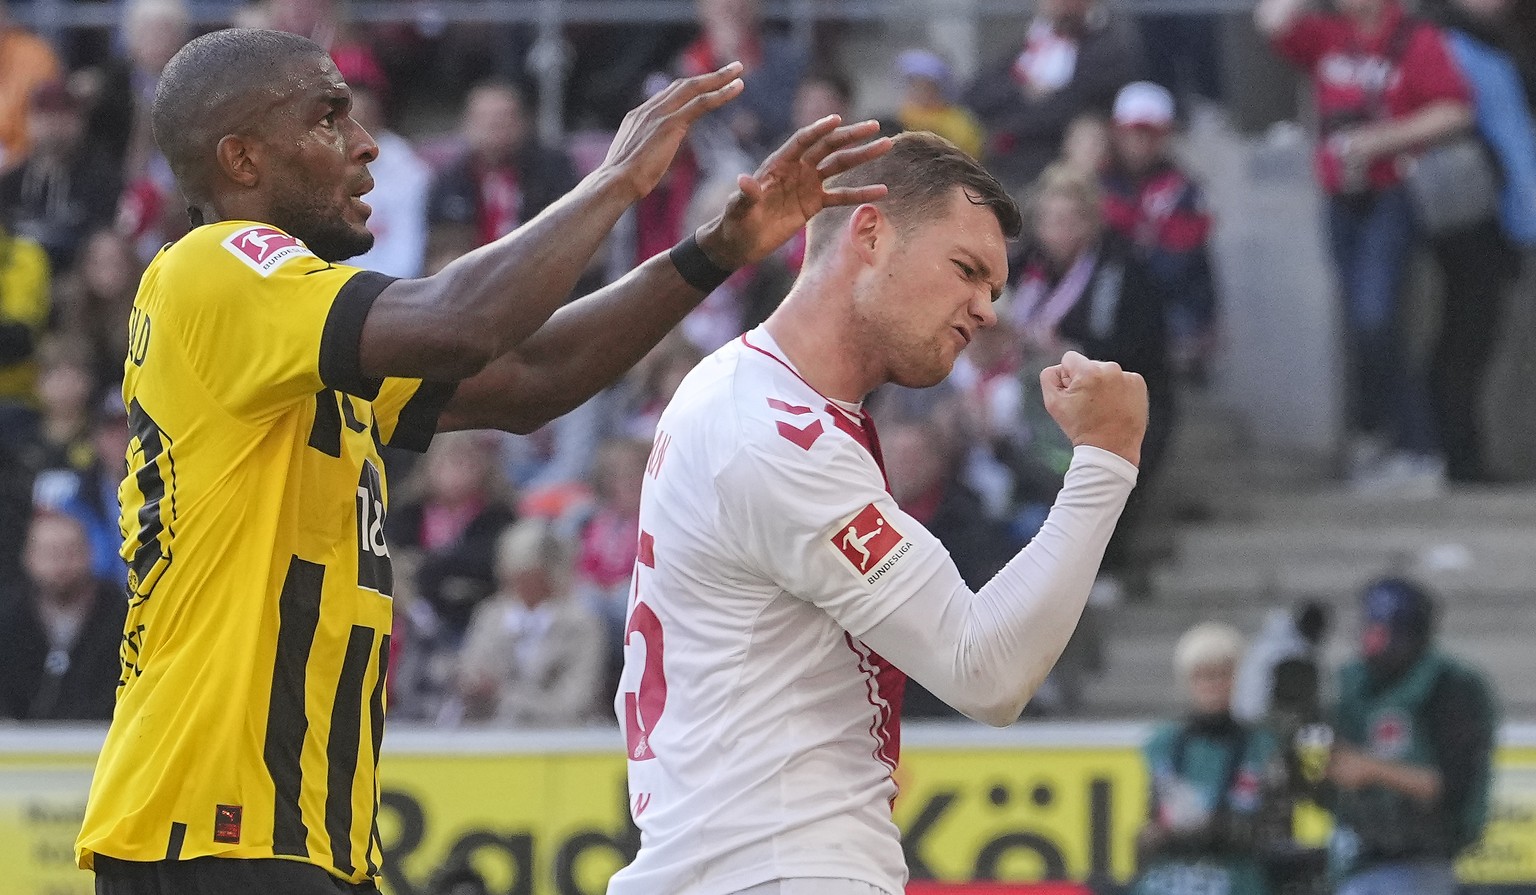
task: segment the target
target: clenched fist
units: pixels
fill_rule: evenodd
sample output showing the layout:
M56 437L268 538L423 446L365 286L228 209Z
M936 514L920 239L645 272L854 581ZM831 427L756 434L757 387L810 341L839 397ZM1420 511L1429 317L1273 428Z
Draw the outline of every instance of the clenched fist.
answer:
M1138 466L1148 419L1147 385L1139 374L1123 371L1117 363L1094 361L1074 351L1068 351L1059 364L1041 371L1041 384L1046 408L1074 445L1089 445L1112 452Z

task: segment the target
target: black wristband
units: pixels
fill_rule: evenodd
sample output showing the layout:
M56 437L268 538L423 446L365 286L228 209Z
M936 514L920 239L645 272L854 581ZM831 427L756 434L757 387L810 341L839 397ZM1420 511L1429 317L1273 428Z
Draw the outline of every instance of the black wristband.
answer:
M695 236L691 235L669 251L669 256L682 278L692 287L707 294L711 293L726 281L734 272L720 267L710 259L699 245Z

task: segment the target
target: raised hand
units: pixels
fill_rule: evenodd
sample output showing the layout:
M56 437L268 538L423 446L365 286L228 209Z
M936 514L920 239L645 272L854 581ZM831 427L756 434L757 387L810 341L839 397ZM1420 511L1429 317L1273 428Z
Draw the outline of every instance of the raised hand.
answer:
M1074 445L1089 445L1116 453L1130 462L1139 465L1141 447L1148 420L1148 398L1146 384L1139 374L1123 371L1117 363L1094 361L1074 351L1067 351L1060 364L1043 369L1040 379L1046 408Z
M738 62L733 62L716 71L689 78L676 80L626 115L615 136L600 170L610 173L627 185L634 199L638 200L654 189L666 172L692 124L705 115L722 107L741 92L743 84L739 77L743 66Z
M839 116L831 115L796 132L752 174L742 174L722 214L699 229L698 240L708 257L721 267L731 269L762 260L805 226L818 211L832 205L855 205L877 200L887 194L884 184L827 189L825 180L887 153L892 141L884 138L866 142L879 131L878 122L869 121L843 126Z

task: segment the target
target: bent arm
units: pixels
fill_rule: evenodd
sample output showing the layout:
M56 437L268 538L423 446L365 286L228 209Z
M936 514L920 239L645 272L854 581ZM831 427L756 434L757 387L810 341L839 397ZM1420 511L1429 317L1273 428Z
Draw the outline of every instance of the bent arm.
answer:
M704 298L704 294L686 283L669 257L664 254L653 257L618 281L561 309L517 348L487 365L483 371L460 383L438 422L439 431L488 428L526 434L575 408L618 379Z
M1095 447L1078 446L1057 501L1040 533L977 593L963 584L952 563L945 564L921 591L868 630L860 639L954 708L972 718L998 727L1013 723L1060 656L1080 618L1106 546L1137 477L1136 468L1125 459Z
M381 292L368 313L361 337L360 357L363 374L372 378L392 376L454 381L473 375L538 329L566 299L597 248L635 196L620 179L600 170L582 181L577 188L513 233L457 259L433 277L395 281Z
M1347 135L1347 139L1361 141L1359 153L1368 158L1394 155L1423 146L1428 146L1471 128L1474 121L1472 109L1467 103L1455 100L1442 100L1430 104L1406 117L1364 126Z
M603 163L569 193L512 234L462 257L431 277L393 282L373 300L362 329L358 356L364 377L405 377L454 382L472 376L537 330L565 300L597 249L627 207L653 189L668 168L691 123L741 92L738 62L715 72L675 82L626 115Z

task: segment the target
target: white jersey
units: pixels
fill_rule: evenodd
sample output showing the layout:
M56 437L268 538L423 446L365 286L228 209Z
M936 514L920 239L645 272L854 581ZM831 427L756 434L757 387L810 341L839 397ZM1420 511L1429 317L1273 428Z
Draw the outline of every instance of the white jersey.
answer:
M900 696L905 678L858 639L952 564L939 541L899 508L887 492L875 440L860 411L841 408L802 380L760 328L721 348L688 375L660 420L640 505L640 549L625 640L625 668L615 707L627 737L632 815L642 834L639 857L610 881L610 895L711 895L736 892L777 878L834 877L861 881L893 895L903 890L907 872L891 810L899 745Z

